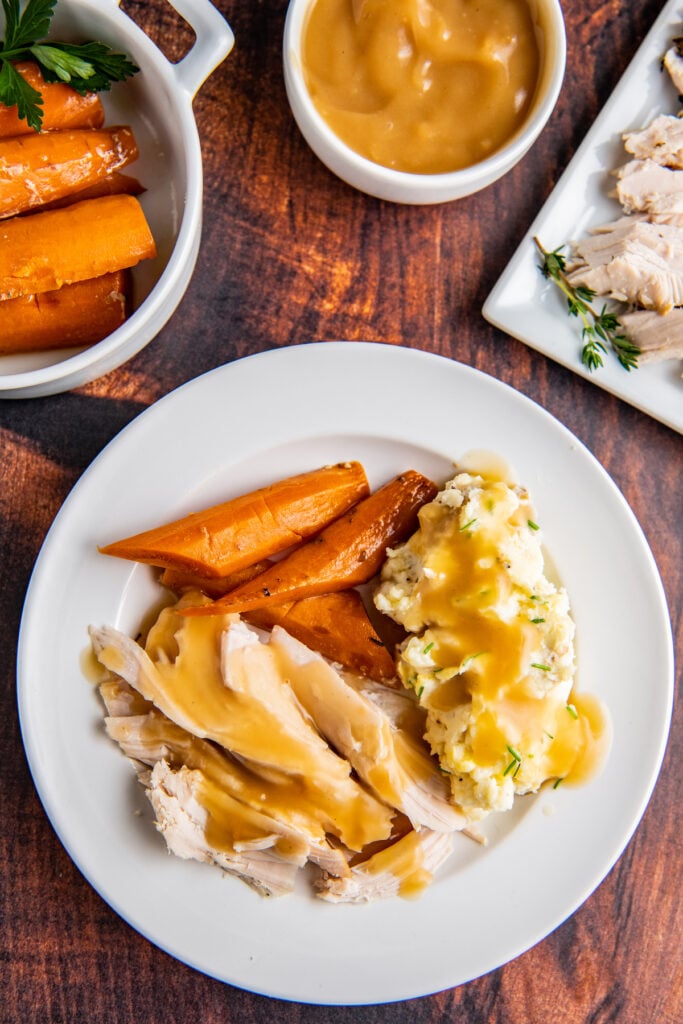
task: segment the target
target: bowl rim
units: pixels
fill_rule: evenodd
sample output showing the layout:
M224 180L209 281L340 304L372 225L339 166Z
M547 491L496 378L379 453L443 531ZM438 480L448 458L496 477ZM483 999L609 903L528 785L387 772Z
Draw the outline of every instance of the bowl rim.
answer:
M439 192L450 187L454 189L483 181L482 187L491 183L522 157L544 128L556 104L562 85L566 68L567 48L566 30L560 0L529 0L533 14L542 6L547 10L547 25L552 33L552 45L555 52L550 55L550 71L545 75L547 82L540 81L529 115L520 127L503 146L488 157L470 166L446 172L420 173L398 170L375 162L355 151L332 130L317 109L305 84L300 53L307 11L316 0L289 0L283 34L283 63L288 96L295 119L310 146L322 160L310 138L317 137L322 147L331 152L336 160L345 165L354 176L362 175L379 187L383 184L399 191ZM307 119L306 132L299 121L302 115Z

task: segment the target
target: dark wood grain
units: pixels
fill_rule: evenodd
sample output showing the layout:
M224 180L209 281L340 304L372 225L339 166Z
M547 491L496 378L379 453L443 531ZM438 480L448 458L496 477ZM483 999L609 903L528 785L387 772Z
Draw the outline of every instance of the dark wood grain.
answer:
M76 392L44 399L0 403L0 607L2 643L0 709L0 1024L218 1024L392 1022L396 1024L547 1024L678 1024L683 1018L683 942L680 780L683 776L683 723L677 707L662 774L639 829L611 873L574 916L540 944L503 968L457 989L393 1006L324 1008L282 1003L233 989L171 960L120 920L79 874L57 839L36 796L23 753L15 704L15 651L22 601L36 555L50 523L79 475L110 438L149 404L195 375L246 354L312 340L361 339L405 345L451 356L509 383L553 413L583 441L613 477L643 526L665 584L679 661L683 660L683 444L679 435L490 327L480 315L482 303L658 13L660 0L565 1L569 54L565 86L548 127L523 162L502 181L468 200L431 208L398 207L361 196L329 174L304 144L287 107L280 66L284 0L220 1L218 5L236 32L236 50L200 91L195 104L205 164L205 231L196 273L180 307L155 341L129 364ZM127 8L176 60L193 39L163 0L127 0Z

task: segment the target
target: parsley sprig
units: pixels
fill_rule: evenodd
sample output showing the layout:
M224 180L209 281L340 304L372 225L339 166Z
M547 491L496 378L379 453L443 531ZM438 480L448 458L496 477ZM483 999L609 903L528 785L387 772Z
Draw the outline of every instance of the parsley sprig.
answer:
M20 0L0 0L5 18L5 34L0 49L0 102L7 106L16 106L19 118L27 121L28 125L38 132L42 128L43 102L40 92L32 87L17 71L13 62L24 60L34 60L39 64L45 82L68 82L79 94L109 90L113 82L126 80L140 69L123 54L114 52L108 45L97 41L80 44L64 43L46 39L57 0L28 0L22 12Z
M592 289L582 286L572 287L566 276L566 258L562 253L563 246L551 252L546 251L538 239L533 238L542 258L540 269L544 276L554 281L566 297L569 314L581 319L583 345L580 359L590 372L603 367L603 356L608 350L607 346L611 347L622 367L628 371L637 368L640 350L626 336L616 315L605 307L599 312L590 305L596 294Z

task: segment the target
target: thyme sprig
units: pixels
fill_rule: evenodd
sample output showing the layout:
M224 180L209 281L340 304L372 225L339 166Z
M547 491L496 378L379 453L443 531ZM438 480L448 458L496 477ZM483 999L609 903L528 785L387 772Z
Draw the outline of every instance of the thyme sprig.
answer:
M604 365L603 356L610 346L622 367L628 371L637 369L640 350L626 336L616 315L605 306L599 312L590 305L596 294L592 289L582 286L573 287L566 276L566 258L562 253L563 246L550 252L545 249L536 236L534 242L542 258L540 269L543 276L553 281L566 297L569 315L579 318L582 323L583 346L581 352L581 361L591 373Z

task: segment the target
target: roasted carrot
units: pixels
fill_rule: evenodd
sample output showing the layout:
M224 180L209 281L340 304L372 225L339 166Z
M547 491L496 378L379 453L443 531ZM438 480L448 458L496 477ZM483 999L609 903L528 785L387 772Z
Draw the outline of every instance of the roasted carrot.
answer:
M160 577L160 582L179 596L189 590L199 590L211 598L220 597L263 572L275 563L270 559L264 559L244 568L225 576L215 577L207 577L183 568L165 568Z
M333 661L375 680L389 680L396 676L395 662L371 622L359 593L353 589L331 594L325 594L279 605L273 605L245 613L244 618L255 626L269 630L278 625L307 646ZM180 596L188 591L199 591L213 598L220 597L258 575L274 564L271 560L264 560L224 578L204 579L196 574L174 569L165 569L160 578L163 584Z
M278 624L295 638L332 661L374 680L387 681L394 678L396 674L394 661L375 630L367 614L360 594L354 590L346 590L335 593L318 595L283 605L270 605L244 613L244 618L256 626L267 630Z
M54 290L62 286L133 266L141 260L156 255L156 247L138 199L132 196L123 195L84 200L64 208L10 219L0 223L0 299L7 299Z
M28 61L15 63L15 68L28 84L42 94L43 104L42 131L59 129L84 127L95 128L101 127L105 119L104 109L99 95L92 92L82 96L69 85L62 83L45 83L38 64ZM35 130L30 127L25 119L19 118L15 106L10 107L0 104L0 138L31 134Z
M0 217L5 218L39 207L52 200L57 200L95 184L113 171L121 169L138 158L138 150L132 130L125 125L110 128L65 130L0 139Z
M106 554L163 567L188 569L206 577L225 576L290 547L319 531L368 493L369 488L363 467L357 461L328 466L294 476L167 524L100 548Z
M336 592L367 582L377 573L386 555L386 549L406 538L416 527L418 509L436 495L438 489L434 483L412 469L400 475L359 503L313 538L251 581L244 584L210 605L184 608L182 614L191 615L223 614L227 612L242 612L326 593Z
M125 321L128 311L129 271L121 270L93 279L65 286L54 291L0 301L0 353L4 354L20 352L86 346L96 343L110 334Z

